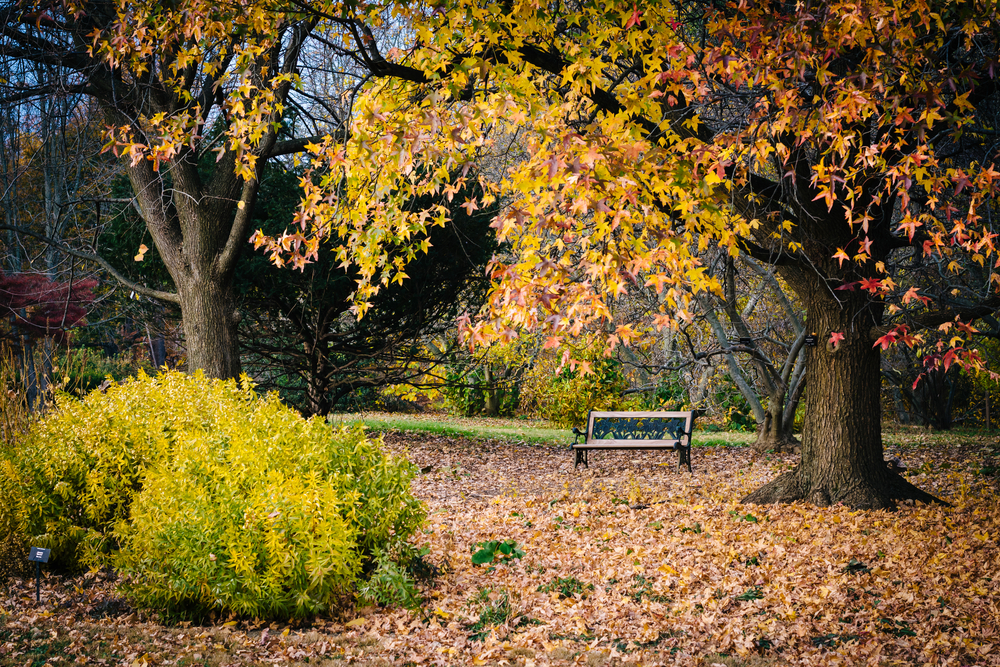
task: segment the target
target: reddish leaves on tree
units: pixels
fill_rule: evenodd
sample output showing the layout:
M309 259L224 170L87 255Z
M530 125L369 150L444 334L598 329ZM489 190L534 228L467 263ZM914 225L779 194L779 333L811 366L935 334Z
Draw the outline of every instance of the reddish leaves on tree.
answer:
M71 283L54 281L41 274L25 273L6 275L0 272L0 315L10 318L14 326L33 337L53 336L61 338L68 329L78 324L86 315L87 309L94 299L93 289L98 283L92 278Z

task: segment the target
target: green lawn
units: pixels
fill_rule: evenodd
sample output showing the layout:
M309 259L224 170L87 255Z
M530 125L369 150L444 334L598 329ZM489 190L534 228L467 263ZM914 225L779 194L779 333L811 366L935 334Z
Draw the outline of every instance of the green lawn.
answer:
M368 430L425 433L456 437L481 438L544 445L566 446L573 442L574 436L569 428L560 427L541 419L488 418L482 417L459 417L443 414L415 414L368 412L330 415L331 423L355 424L363 422ZM943 432L930 431L924 428L887 423L883 429L883 440L886 446L912 447L925 445L951 447L961 443L973 443L993 435L983 429L955 429ZM703 430L695 430L694 446L744 446L754 443L756 433L717 430L717 425L702 424Z
M572 442L573 436L569 429L559 428L543 420L532 419L468 418L439 414L412 414L368 412L330 415L330 423L353 425L362 422L369 431L393 431L427 433L441 435L514 441L545 445L564 445Z
M569 428L559 427L541 419L511 419L478 417L468 418L439 414L410 414L369 412L331 415L331 423L353 425L362 422L368 430L376 431L421 432L456 437L484 438L544 445L567 445L573 442L574 436ZM694 446L738 446L752 443L755 437L754 433L695 431Z

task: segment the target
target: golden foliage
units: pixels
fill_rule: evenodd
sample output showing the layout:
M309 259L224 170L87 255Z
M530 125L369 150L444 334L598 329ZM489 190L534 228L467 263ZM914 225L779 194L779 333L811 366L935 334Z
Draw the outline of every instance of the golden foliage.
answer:
M240 383L208 379L170 371L153 378L144 375L79 400L60 395L56 410L38 422L20 447L0 457L0 519L31 544L52 549L52 566L64 571L109 565L129 575L128 591L137 605L161 609L170 614L201 617L213 612L282 618L305 616L329 609L338 597L350 592L364 565L411 534L424 518L422 506L408 491L414 469L404 460L386 456L358 430L334 429L319 418L307 420L282 404L276 395L258 396L245 376Z

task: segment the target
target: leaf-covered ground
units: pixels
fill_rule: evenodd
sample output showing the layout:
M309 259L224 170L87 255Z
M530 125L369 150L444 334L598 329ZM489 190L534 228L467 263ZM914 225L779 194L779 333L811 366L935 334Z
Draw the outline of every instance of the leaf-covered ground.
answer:
M735 500L794 463L794 458L757 456L749 448L696 448L693 474L677 471L672 454L652 452L594 452L590 469L574 470L566 449L420 435L389 434L386 447L407 454L423 471L413 486L430 511L421 541L431 550L425 559L440 569L421 616L403 610L349 609L344 616L297 627L236 621L211 627L166 627L147 620L116 598L104 574L75 580L45 579L42 606L35 607L33 580L14 581L3 604L4 628L0 633L0 664L22 667L69 664L127 665L348 664L373 665L437 664L544 665L680 664L685 665L1000 665L1000 506L995 483L1000 451L994 440L962 436L929 444L889 446L889 456L899 456L911 481L951 502L953 507L905 506L893 514L795 505L759 507L739 505ZM471 556L482 542L513 540L524 556L474 567Z

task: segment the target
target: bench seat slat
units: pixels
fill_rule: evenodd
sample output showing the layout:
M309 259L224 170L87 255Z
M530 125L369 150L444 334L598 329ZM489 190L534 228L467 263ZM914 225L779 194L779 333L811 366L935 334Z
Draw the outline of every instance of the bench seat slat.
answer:
M638 440L604 440L587 443L581 443L572 445L574 449L646 449L650 450L659 449L675 449L678 443L678 440L664 441Z

